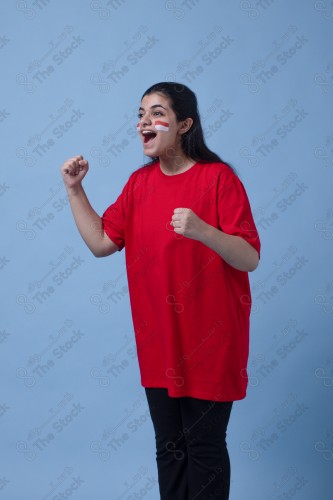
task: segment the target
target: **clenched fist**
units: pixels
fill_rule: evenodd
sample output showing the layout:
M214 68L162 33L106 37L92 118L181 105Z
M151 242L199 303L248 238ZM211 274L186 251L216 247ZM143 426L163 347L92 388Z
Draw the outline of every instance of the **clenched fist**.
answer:
M81 183L89 168L88 161L84 159L82 155L80 155L75 157L71 158L64 163L61 168L61 171L66 188L73 188L78 187Z
M204 231L208 226L208 224L195 214L191 209L187 208L175 208L172 217L171 224L174 228L174 232L182 235L191 239L200 240Z

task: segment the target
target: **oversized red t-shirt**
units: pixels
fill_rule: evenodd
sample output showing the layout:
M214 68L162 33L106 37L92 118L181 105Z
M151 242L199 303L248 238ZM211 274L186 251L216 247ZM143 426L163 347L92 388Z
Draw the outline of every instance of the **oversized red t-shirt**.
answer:
M248 379L246 370L249 351L249 320L251 301L248 273L237 270L228 264L214 251L202 243L176 233L170 223L175 208L189 208L205 222L226 233L242 237L260 253L260 241L253 219L247 195L242 183L229 166L223 163L196 163L187 171L174 175L165 175L158 162L138 168L132 173L115 203L108 207L102 217L104 231L121 251L125 246L125 253L129 292L142 386L167 388L170 397L189 396L202 399L218 401L233 401L245 398Z

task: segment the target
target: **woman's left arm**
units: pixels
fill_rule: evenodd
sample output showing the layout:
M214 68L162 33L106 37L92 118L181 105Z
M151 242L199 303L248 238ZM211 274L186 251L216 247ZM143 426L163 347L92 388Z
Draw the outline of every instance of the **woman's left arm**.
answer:
M171 223L175 232L189 238L197 240L213 250L231 266L241 271L249 272L253 271L257 268L259 261L259 255L256 249L242 237L227 234L204 221L199 217L189 208L175 208Z

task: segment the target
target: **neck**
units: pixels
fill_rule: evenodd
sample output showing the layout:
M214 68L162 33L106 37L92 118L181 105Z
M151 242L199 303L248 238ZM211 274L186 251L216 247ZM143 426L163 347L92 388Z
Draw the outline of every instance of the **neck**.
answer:
M183 154L184 153L175 154L175 151L172 151L172 154L162 155L159 158L160 163L160 167L165 174L170 175L175 175L184 172L193 166L196 163L192 159Z

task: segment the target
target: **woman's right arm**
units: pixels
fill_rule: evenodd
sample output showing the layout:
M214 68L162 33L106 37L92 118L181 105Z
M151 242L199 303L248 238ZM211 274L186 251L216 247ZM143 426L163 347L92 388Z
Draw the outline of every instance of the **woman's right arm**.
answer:
M82 180L86 174L89 168L88 160L83 159L82 155L67 160L61 167L61 171L63 178L74 219L78 229L83 239L93 254L97 257L102 257L111 255L120 249L107 235L104 231L101 217L95 212L90 203L82 186Z

